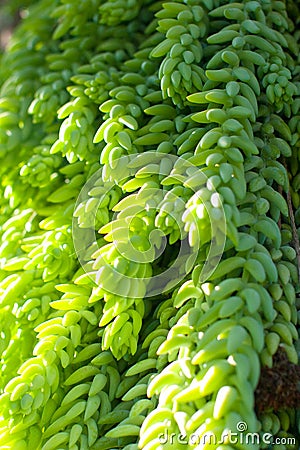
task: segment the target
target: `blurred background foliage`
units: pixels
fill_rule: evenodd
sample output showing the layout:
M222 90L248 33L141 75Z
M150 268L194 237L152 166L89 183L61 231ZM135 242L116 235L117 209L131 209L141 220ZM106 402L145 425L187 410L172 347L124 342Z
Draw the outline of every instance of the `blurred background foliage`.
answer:
M36 2L38 0L0 0L0 57L8 44L11 34L13 30L17 25L19 21L22 17L26 16L28 7Z

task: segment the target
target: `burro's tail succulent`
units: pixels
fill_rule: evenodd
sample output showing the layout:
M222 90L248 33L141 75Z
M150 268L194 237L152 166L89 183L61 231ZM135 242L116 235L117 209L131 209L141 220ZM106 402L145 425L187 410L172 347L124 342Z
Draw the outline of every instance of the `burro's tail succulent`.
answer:
M22 9L21 20L0 60L0 237L0 368L0 448L7 450L220 450L299 449L300 380L298 327L300 247L299 243L300 215L300 125L299 2L275 0L245 0L230 2L215 0L152 1L148 0L40 0L12 3L9 8Z

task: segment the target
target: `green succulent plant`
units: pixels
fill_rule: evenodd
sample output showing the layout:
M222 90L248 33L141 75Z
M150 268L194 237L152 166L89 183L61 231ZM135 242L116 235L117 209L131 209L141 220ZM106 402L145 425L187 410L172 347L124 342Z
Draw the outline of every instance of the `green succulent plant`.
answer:
M0 180L0 322L1 344L0 447L8 450L76 450L261 449L296 449L299 445L299 347L298 324L300 198L299 194L300 92L299 2L275 0L247 0L224 2L213 0L138 1L110 0L42 0L10 4L14 11L25 7L25 12L0 60Z

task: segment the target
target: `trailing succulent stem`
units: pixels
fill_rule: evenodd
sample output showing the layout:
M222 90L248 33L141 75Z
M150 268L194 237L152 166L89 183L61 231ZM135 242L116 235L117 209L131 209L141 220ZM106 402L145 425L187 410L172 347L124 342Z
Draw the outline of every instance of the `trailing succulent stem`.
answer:
M272 449L299 447L299 338L298 334L300 237L300 115L299 6L296 1L250 0L223 2L217 0L129 1L40 0L32 2L0 60L0 179L0 321L1 343L0 448L17 450L92 449L215 449L219 450L271 448L262 438L268 434L279 439ZM252 432L256 439L250 444L240 437ZM240 441L233 443L229 434L239 431Z

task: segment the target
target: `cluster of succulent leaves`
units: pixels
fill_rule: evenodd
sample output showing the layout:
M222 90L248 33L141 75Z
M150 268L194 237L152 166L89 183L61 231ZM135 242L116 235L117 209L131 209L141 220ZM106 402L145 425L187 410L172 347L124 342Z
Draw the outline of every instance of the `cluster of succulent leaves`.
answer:
M255 392L263 365L272 368L274 355L283 350L291 364L298 363L297 298L300 215L299 178L300 117L299 2L275 0L243 0L232 2L213 0L181 0L168 2L145 0L86 0L41 0L33 2L1 59L0 124L0 235L1 413L0 444L3 449L25 450L30 449L188 449L197 448L197 439L209 432L220 438L226 430L236 431L238 422L246 422L249 432L268 433L286 439L297 435L298 421L293 389L278 401L278 410L255 408ZM139 194L144 187L157 188L161 194L155 207L144 208L131 231L137 235L143 252L151 230L158 228L169 238L165 256L156 263L127 263L117 251L110 235L115 206L133 192ZM166 268L176 256L180 240L187 236L191 246L201 245L196 263L179 286L152 299L132 295L131 286L124 286L124 295L107 293L96 280L100 257L123 274L144 278ZM193 173L180 184L180 166L169 167L167 175L162 177L144 167L136 176L107 190L107 183L115 183L116 161L123 156L151 152L179 157L200 168L206 179ZM221 263L204 284L198 280L209 250L209 218L204 212L203 203L217 218L222 206L226 219L226 243ZM74 216L83 232L95 227L98 245L86 249L83 265L78 262L71 231ZM104 167L107 175L90 194L90 198L76 205L79 192L94 173ZM220 450L265 448L262 443L225 443L200 447ZM185 207L177 209L171 199L180 197ZM91 218L94 206L101 204L94 224ZM286 444L275 444L274 449L297 448ZM158 437L167 433L169 439L163 446ZM185 436L184 444L173 436Z

